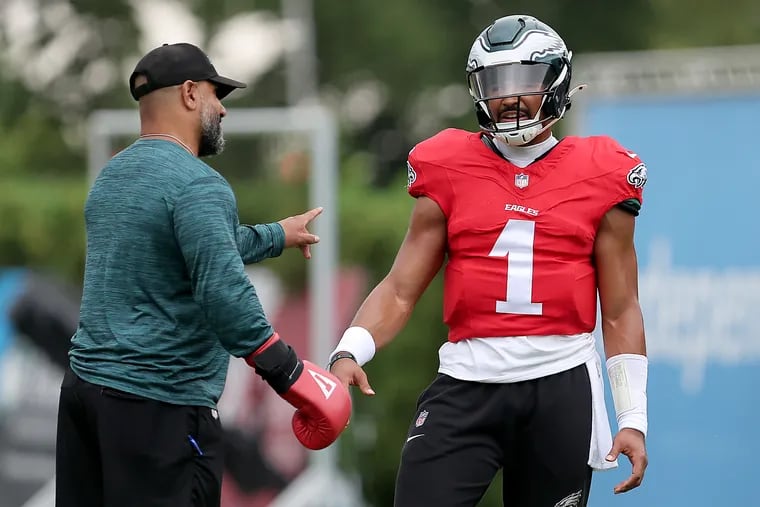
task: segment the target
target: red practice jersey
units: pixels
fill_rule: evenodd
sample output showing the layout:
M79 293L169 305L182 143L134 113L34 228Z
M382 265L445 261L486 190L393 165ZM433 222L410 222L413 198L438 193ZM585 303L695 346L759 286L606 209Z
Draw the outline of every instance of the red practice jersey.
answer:
M505 160L484 144L479 133L448 129L418 144L409 154L409 192L413 197L426 196L435 201L447 218L448 237L444 297L444 320L448 326L450 342L473 338L523 336L570 335L592 331L596 325L597 281L593 260L595 236L602 217L614 206L632 198L642 203L642 192L646 177L646 168L639 158L609 137L566 137L543 157L522 169Z

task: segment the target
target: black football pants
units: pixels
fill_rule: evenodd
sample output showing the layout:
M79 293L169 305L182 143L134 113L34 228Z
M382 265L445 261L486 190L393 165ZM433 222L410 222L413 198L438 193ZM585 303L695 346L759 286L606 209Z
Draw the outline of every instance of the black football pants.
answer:
M206 407L171 405L89 383L79 378L69 369L65 374L61 389L58 418L56 464L56 507L219 507L223 465L221 426L216 413Z
M498 470L503 467L503 504L507 507L586 507L591 481L591 470L588 464L592 418L591 389L586 365L581 365L570 370L534 380L505 384L491 384L462 381L440 374L421 395L402 452L395 493L395 507L474 507L485 493Z

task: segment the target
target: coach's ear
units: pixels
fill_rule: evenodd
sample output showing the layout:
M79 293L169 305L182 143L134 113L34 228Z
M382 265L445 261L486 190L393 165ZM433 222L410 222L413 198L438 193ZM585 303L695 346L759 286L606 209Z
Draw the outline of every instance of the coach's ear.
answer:
M182 102L187 110L194 111L201 107L202 99L202 93L199 84L193 81L187 80L179 86Z

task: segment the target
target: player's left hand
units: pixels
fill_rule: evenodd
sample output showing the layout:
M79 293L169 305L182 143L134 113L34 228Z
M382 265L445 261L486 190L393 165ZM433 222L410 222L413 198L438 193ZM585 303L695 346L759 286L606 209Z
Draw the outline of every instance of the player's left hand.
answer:
M637 430L629 428L622 428L615 437L611 451L606 457L607 461L614 461L621 453L627 456L632 465L632 473L627 479L615 486L613 490L615 494L623 493L631 490L639 486L642 482L648 463L644 434Z

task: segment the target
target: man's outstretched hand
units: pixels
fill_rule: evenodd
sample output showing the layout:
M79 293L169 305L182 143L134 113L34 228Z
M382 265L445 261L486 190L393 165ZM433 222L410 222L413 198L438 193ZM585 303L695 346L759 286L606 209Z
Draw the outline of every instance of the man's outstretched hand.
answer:
M309 224L318 216L322 213L323 209L321 206L310 210L304 213L286 218L278 222L283 228L285 235L285 248L294 247L300 248L305 258L311 259L310 246L319 242L319 237L308 230Z

